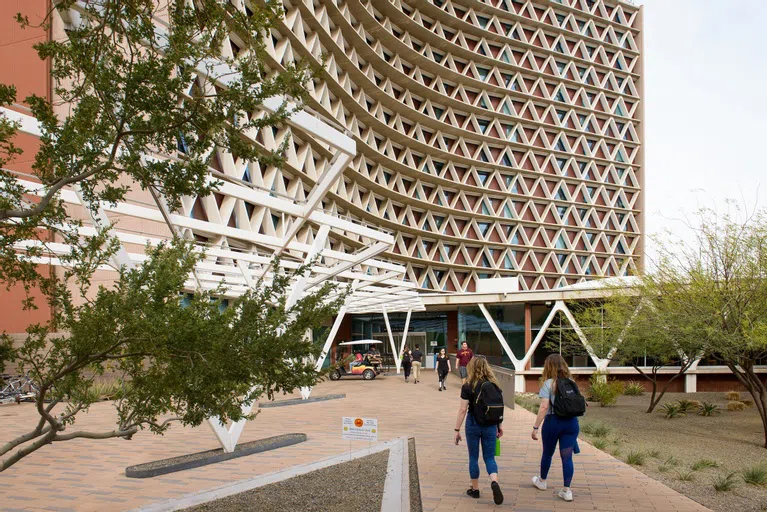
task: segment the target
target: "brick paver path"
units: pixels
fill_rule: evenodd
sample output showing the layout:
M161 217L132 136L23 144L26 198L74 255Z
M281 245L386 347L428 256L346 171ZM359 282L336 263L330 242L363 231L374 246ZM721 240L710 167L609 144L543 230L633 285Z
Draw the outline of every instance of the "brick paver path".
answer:
M379 418L381 441L404 435L416 437L424 510L445 511L504 510L529 511L702 511L707 509L582 441L580 454L575 457L574 503L565 503L553 496L557 485L561 485L561 466L556 458L549 478L550 490L542 492L531 487L530 479L537 471L541 446L528 437L534 416L521 408L507 415L502 457L498 460L506 502L500 507L494 506L484 468L481 483L482 497L477 501L464 494L468 481L468 464L465 444L456 447L452 441L458 402L459 379L450 375L446 393L436 391L437 376L425 371L423 383L406 385L401 377L389 376L370 382L346 380L323 383L315 389L315 394L346 393L345 399L266 409L244 429L242 442L289 432L306 432L310 439L302 444L204 467L149 479L129 479L123 475L126 466L218 447L214 435L206 425L194 429L175 426L163 437L141 432L131 440L73 440L40 450L0 475L0 511L116 511L130 508L332 456L349 449L349 442L340 440L341 417L355 415ZM0 443L31 426L35 414L30 404L0 406ZM113 411L110 403L99 403L77 423L79 428L112 429ZM361 449L365 444L356 442L352 448Z

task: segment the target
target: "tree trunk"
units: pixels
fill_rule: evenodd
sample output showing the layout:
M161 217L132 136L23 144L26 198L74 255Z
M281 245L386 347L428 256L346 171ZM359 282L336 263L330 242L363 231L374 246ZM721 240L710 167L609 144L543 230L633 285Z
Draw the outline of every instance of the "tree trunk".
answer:
M657 384L657 376L653 374L653 378L647 377L652 383L652 391L651 396L650 405L646 412L647 413L652 413L657 404L660 399L660 396L656 402Z
M734 365L729 364L727 365L736 377L751 395L754 400L754 404L758 411L763 425L763 432L765 440L763 446L767 450L767 387L761 380L759 376L752 367L741 369Z

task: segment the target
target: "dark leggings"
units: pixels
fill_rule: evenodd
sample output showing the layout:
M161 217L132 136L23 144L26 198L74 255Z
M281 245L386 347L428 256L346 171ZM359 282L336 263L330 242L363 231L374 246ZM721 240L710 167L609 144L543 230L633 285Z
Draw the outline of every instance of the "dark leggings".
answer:
M404 373L404 378L407 379L409 378L411 371L412 364L403 364L402 369L403 367Z
M570 487L574 472L574 467L572 458L574 448L576 444L579 431L579 424L577 418L561 418L554 414L548 414L545 419L541 429L543 452L541 463L541 471L540 476L544 481L547 477L558 442L563 469L563 479L565 487Z
M438 374L440 386L444 388L444 383L447 376L448 372L447 370L438 370Z

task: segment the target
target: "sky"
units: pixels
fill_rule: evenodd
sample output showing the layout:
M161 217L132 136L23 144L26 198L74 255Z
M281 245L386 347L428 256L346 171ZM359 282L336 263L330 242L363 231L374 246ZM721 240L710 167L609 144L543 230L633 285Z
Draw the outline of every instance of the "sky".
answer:
M734 199L750 209L767 206L767 103L767 54L764 36L764 21L767 17L767 3L760 0L642 0L635 3L644 5L645 59L645 191L646 233L653 234L667 229L682 237L689 236L679 219L695 212L700 206L712 206L723 212L726 199ZM652 259L655 245L648 239L647 256Z

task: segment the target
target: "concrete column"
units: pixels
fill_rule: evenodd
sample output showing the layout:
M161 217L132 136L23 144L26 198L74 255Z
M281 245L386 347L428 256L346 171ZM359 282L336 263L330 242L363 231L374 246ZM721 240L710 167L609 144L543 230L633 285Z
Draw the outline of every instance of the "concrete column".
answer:
M528 353L532 344L532 304L528 303L525 303L524 308L524 332L525 354ZM525 365L525 369L528 370L531 368L531 363L529 359Z
M525 393L526 389L525 376L515 372L514 382L515 394L521 393Z
M693 393L697 392L697 374L691 374L689 373L685 375L685 389L684 387L686 393Z

